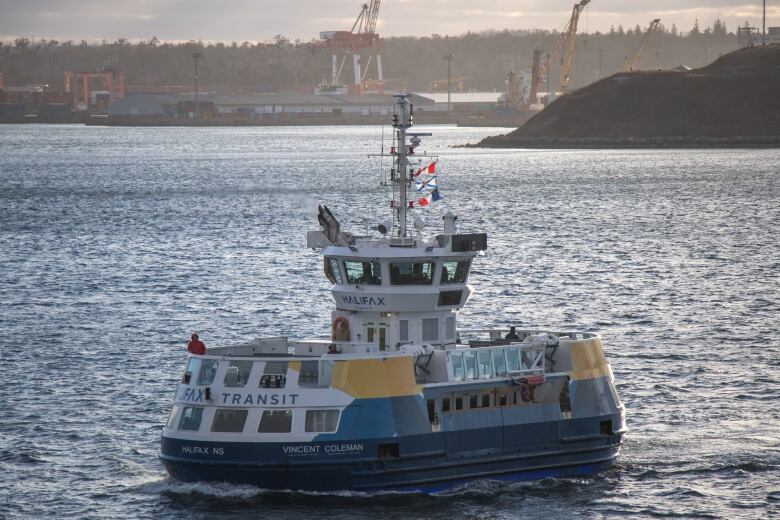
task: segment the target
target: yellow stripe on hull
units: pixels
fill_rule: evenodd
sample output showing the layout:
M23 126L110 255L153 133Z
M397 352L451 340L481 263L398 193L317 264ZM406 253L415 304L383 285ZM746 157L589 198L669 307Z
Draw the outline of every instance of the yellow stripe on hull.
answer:
M331 387L342 391L354 398L372 398L405 396L419 394L422 389L421 385L417 385L414 376L415 372L411 357L395 357L397 358L373 359L355 359L336 362L333 370Z
M611 370L604 354L601 339L597 337L584 340L578 340L572 341L569 347L572 369L569 373L572 380L580 380L593 379L606 376L611 376Z

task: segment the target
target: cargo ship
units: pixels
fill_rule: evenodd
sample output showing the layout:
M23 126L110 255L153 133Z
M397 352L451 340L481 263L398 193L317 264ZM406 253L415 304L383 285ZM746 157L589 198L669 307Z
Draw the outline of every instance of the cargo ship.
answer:
M343 490L435 492L480 479L523 480L594 473L616 461L626 432L624 413L599 334L583 331L530 330L515 326L473 329L458 328L458 314L474 291L468 280L473 265L487 248L487 234L462 232L460 220L448 208L438 230L428 234L428 224L415 210L440 200L435 164L416 151L426 133L413 133L413 107L404 95L398 96L392 122L395 143L389 150L392 220L377 225L373 236L350 234L326 206L319 206L319 229L307 233L307 246L322 253L324 275L330 283L333 302L328 337L309 339L267 336L236 345L209 348L204 354L189 354L161 440L160 459L175 480L243 483L274 490L335 491Z

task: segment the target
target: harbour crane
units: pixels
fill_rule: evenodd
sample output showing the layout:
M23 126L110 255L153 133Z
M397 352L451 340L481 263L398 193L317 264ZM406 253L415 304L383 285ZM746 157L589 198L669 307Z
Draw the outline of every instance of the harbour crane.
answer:
M376 28L381 0L370 0L370 3L362 3L361 10L352 27L349 31L329 31L321 32L320 36L324 46L330 47L332 54L331 86L336 86L340 85L340 76L348 56L352 55L354 78L353 88L360 91L366 83L366 76L372 61L376 60L377 80L381 88L383 80L383 73L381 55L379 51L379 36L376 32ZM361 68L360 57L361 49L371 49L365 68ZM341 53L342 57L340 63L337 56Z
M583 0L574 4L571 14L554 47L552 52L546 55L544 69L545 75L549 69L550 63L552 59L560 56L560 62L559 81L561 90L566 91L568 88L576 43L576 37L579 18L584 9L590 2L590 0Z
M648 45L652 35L658 27L660 23L660 19L653 19L647 29L643 36L639 47L631 59L626 58L625 65L625 71L636 70Z

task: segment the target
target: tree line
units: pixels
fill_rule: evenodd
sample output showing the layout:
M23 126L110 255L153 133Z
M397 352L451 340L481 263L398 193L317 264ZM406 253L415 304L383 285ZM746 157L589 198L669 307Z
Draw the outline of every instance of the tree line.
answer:
M154 37L146 41L130 42L124 39L98 43L19 38L12 42L0 43L0 68L7 86L36 84L47 85L53 90L63 90L63 72L70 70L100 70L113 68L124 71L127 84L137 89L169 86L180 90L193 85L193 53L203 53L198 65L201 89L219 92L275 92L307 89L331 78L331 50L316 41L292 41L279 34L266 42L164 42ZM381 39L384 75L389 85L416 91L426 91L431 81L447 79L447 63L443 56L453 54L452 77L463 78L466 88L477 90L502 90L508 70L530 67L534 48L553 49L560 35L556 31L536 30L504 30L467 33L459 36L391 37ZM718 19L713 24L702 29L697 22L689 31L681 31L673 24L669 27L662 26L653 34L640 65L643 69L672 68L679 65L700 67L737 48L737 37ZM638 26L627 29L619 26L603 33L578 34L571 85L581 86L621 70L640 45L645 29ZM557 59L551 59L550 84L557 88ZM341 78L347 82L352 76L349 59Z

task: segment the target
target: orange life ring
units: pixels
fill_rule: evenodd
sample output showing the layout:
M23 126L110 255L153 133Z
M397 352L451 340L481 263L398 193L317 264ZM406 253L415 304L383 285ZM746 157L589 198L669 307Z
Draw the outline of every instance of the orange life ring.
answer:
M332 339L335 341L350 341L350 337L349 322L346 317L340 316L333 320L332 326Z

